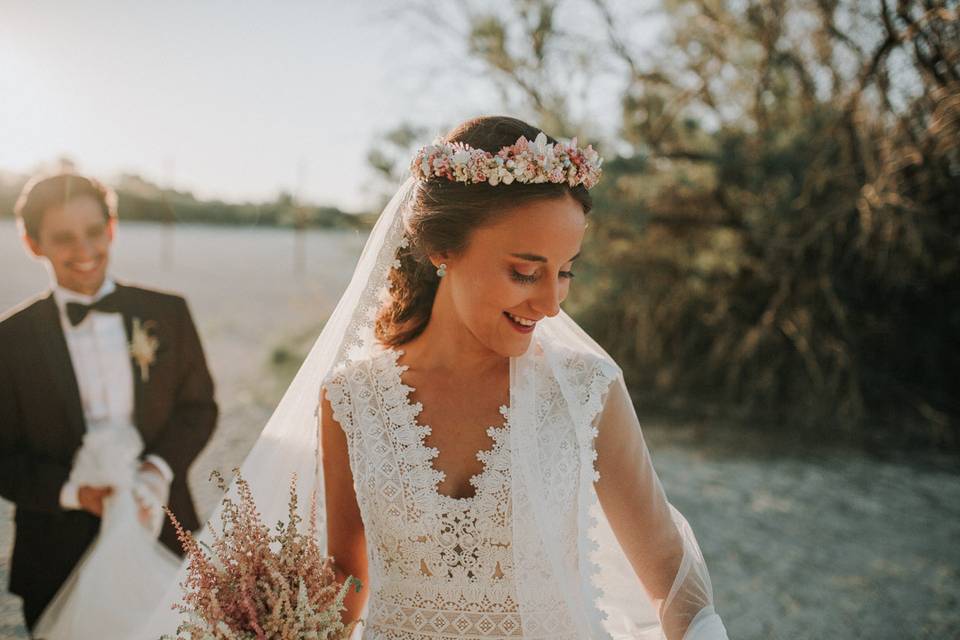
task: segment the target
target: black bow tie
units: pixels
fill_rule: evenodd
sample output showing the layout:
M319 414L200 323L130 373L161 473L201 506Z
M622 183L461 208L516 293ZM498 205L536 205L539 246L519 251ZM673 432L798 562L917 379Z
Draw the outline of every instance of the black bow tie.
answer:
M76 326L82 322L91 310L94 310L107 313L119 313L121 310L118 304L116 293L114 292L103 297L89 305L76 302L66 302L66 312L72 326Z

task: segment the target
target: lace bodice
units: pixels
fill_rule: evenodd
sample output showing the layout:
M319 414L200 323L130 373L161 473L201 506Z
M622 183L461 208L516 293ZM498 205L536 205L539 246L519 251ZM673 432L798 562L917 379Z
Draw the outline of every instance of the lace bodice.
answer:
M438 451L424 444L430 429L416 421L422 405L409 401L410 387L402 383L398 350L384 349L369 359L352 364L331 376L325 385L335 418L347 435L351 469L368 545L370 600L363 638L367 639L540 638L563 638L569 631L560 601L547 599L534 611L524 611L524 625L540 633L523 635L514 575L508 410L502 406L505 425L487 429L494 445L478 454L483 470L469 480L476 493L469 498L455 498L438 493L444 474L432 466Z

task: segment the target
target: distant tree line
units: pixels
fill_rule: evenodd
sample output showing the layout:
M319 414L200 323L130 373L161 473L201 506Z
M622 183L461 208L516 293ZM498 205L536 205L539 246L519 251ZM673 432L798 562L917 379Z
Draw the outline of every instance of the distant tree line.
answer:
M501 89L505 107L538 122L548 131L589 140L604 132L605 177L593 192L596 205L570 308L578 320L622 364L637 399L644 404L713 406L748 423L822 437L960 447L960 18L957 0L661 0L665 31L656 46L640 49L632 38L640 22L657 16L633 12L634 3L518 0L498 3L464 2L441 13L415 2L411 19L439 22L466 45L465 55ZM619 104L614 133L599 127L586 95L618 86ZM382 172L416 127L407 123L370 158Z
M172 223L188 223L330 229L350 229L365 226L360 217L343 211L335 207L299 204L290 193L280 193L274 201L255 203L234 203L217 200L202 200L187 192L161 188L137 175L125 174L112 187L117 191L120 222L127 220ZM23 176L5 175L0 178L0 217L12 217L15 202L27 178Z

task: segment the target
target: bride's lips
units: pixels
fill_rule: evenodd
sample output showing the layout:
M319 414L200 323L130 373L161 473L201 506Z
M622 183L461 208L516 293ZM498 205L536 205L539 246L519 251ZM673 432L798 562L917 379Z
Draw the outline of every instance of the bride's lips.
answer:
M503 314L511 326L517 331L524 334L531 333L535 328L537 322L504 311ZM525 322L530 324L522 324L518 319Z

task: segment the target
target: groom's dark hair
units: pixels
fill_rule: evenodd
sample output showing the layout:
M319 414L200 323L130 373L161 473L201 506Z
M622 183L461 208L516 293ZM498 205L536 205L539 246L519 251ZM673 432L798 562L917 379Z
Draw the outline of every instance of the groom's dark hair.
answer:
M410 215L404 219L409 243L399 248L396 255L401 267L390 271L390 298L379 311L375 326L376 338L385 345L395 347L410 341L421 333L429 320L439 281L436 269L429 260L429 254L460 251L464 249L473 230L518 207L537 200L562 198L569 194L581 207L586 215L592 207L592 200L582 183L570 188L567 184L543 183L530 184L515 182L509 185L467 184L433 177L418 183L411 205ZM457 142L495 154L504 146L512 145L522 136L533 141L541 130L521 120L505 116L485 116L466 121L455 128L445 138L445 142ZM548 135L549 143L558 142Z
M116 206L117 198L114 191L96 179L72 173L60 173L55 175L34 177L25 184L17 201L14 210L15 216L19 219L26 234L34 240L38 239L43 217L50 209L66 205L72 199L83 196L92 197L98 202L107 220L116 217Z

